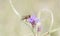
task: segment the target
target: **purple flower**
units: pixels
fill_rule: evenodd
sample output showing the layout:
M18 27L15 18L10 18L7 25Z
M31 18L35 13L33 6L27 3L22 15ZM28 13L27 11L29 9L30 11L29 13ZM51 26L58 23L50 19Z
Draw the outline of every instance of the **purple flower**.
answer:
M28 17L28 22L32 23L36 23L35 24L39 22L39 20L36 16L32 15L29 19Z

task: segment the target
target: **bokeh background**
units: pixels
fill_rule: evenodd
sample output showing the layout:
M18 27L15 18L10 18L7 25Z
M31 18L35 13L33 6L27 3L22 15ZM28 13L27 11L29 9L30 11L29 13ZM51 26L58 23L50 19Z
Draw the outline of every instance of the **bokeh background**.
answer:
M41 33L44 33L48 31L51 20L50 14L45 11L43 12L39 9L43 8L43 6L49 7L49 10L50 8L53 13L54 17L54 21L53 25L52 30L55 29L60 28L60 0L12 0L12 2L14 6L20 15L22 16L30 14L34 14L38 16L39 18L40 16L43 21L41 21L43 26L43 32ZM9 0L0 0L0 36L33 36L33 34L30 28L27 26L25 24L21 19L20 21L21 17L18 17L14 12L11 7L10 2L9 4ZM50 34L52 36L60 36L60 30L57 31ZM42 15L37 15L40 13Z

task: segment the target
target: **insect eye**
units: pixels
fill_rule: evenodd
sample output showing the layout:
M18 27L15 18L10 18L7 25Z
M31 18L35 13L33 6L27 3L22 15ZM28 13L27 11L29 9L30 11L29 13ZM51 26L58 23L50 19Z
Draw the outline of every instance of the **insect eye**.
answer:
M31 17L29 14L29 19Z

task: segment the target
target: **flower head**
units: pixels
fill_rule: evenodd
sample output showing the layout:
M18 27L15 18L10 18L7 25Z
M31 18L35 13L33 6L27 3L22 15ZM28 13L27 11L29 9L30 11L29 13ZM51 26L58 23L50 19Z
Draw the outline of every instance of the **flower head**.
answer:
M39 19L34 15L32 15L29 19L28 17L28 22L32 23L30 24L35 24L39 22Z

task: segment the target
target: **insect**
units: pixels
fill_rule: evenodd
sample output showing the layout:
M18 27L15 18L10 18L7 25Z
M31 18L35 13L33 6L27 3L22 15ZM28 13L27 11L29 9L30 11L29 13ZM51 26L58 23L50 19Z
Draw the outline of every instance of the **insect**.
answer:
M24 20L26 19L30 24L31 22L32 27L35 27L36 25L39 21L39 19L34 15L28 15L26 16L25 16L21 19Z
M23 16L22 20L25 20L26 18L26 20L32 16L30 15L26 15L28 16Z

